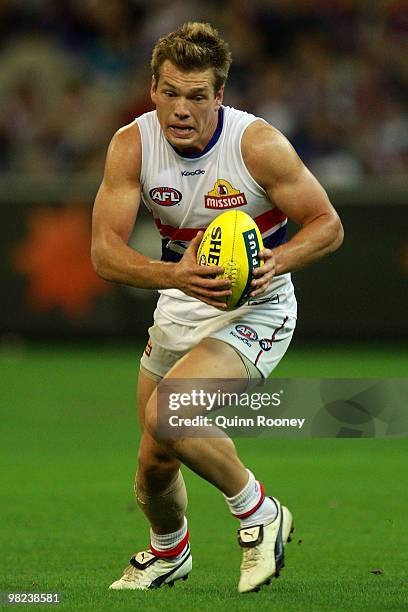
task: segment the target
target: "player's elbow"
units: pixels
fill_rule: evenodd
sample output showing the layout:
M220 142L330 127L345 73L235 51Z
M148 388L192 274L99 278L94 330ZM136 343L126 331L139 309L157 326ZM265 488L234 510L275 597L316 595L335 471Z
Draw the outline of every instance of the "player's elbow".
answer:
M101 245L94 239L91 246L91 260L93 268L97 275L106 280L111 280L109 272L109 268L105 251Z
M330 248L330 252L335 252L342 245L344 238L344 229L340 219L337 213L332 222L332 226L331 230L332 238Z
M342 244L344 237L344 231L343 226L337 213L334 209L321 217L321 221L322 221L320 234L321 240L321 248L325 256L335 252Z

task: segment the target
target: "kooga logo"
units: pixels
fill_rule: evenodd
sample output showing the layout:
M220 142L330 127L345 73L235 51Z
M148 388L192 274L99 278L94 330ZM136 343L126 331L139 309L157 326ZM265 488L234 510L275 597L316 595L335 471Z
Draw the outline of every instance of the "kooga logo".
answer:
M189 172L190 171L183 170L181 171L181 175L184 176L194 176L201 175L205 174L205 170L197 169L197 170Z

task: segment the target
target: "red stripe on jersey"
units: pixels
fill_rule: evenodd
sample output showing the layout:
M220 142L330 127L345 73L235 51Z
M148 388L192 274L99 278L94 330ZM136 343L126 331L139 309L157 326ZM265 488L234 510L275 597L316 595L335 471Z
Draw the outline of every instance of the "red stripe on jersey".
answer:
M260 498L254 507L248 511L242 514L234 514L235 517L241 520L248 517L249 516L256 512L263 502L265 498L263 484L258 481L259 482L260 490Z
M254 218L254 219L257 224L261 234L272 228L276 225L286 220L287 216L281 211L276 207L272 209Z
M164 224L163 224L159 218L155 218L154 221L160 233L163 238L169 238L173 240L188 241L192 240L200 230L204 232L206 228L179 228ZM254 219L258 226L261 234L271 229L276 225L286 220L287 216L276 207L254 218Z
M173 557L179 555L184 549L188 542L189 538L189 533L187 529L187 532L183 539L174 547L170 549L163 551L157 551L150 543L150 549L153 554L158 557L165 557L163 558Z
M160 233L163 238L169 238L173 240L188 241L192 240L200 230L201 231L205 232L205 228L178 228L167 225L161 223L160 219L156 218L154 220L157 227Z

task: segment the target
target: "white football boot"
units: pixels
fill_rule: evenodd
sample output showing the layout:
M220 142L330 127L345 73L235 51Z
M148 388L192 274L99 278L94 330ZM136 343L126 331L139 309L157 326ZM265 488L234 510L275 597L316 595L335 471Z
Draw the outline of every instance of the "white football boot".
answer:
M277 504L278 512L276 519L268 525L258 525L238 530L238 542L243 550L243 559L241 565L241 573L238 590L241 594L252 591L258 591L262 585L269 584L272 576L278 577L281 570L284 566L284 545L291 540L290 534L294 531L292 514L285 506L281 506L280 502L274 498L270 498Z
M122 577L118 580L112 583L109 588L115 590L122 590L126 589L137 590L143 590L159 588L165 584L172 587L175 581L181 579L186 580L192 568L192 559L189 544L182 556L175 561L168 559L158 557L147 551L142 551L134 555L130 560L130 565L125 569Z

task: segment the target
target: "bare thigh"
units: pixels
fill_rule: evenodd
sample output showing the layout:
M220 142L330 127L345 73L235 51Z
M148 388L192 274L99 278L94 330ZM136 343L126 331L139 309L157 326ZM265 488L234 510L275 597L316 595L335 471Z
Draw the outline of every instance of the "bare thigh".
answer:
M206 338L185 355L170 369L164 378L201 378L216 379L222 378L226 379L231 378L247 380L247 372L242 360L234 348L230 345L222 341L215 338Z
M157 383L151 378L147 376L141 371L139 371L137 393L137 398L138 416L142 432L145 427L145 412L147 403L150 398L156 389Z

